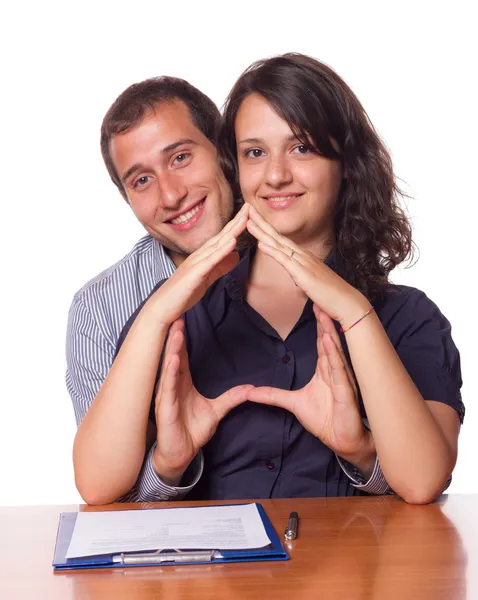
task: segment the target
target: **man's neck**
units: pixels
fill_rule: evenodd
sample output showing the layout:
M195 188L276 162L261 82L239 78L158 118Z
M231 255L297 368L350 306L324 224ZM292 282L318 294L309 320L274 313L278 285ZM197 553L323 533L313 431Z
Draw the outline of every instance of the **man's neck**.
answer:
M177 268L182 264L187 257L187 255L176 252L165 248L166 253L167 253Z

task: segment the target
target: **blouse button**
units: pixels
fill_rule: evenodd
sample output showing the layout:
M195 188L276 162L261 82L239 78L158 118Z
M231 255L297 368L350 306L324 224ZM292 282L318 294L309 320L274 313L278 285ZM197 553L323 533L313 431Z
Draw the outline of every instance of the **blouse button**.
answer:
M281 359L283 363L288 363L291 359L289 355L290 354L286 354L281 358L283 359Z
M275 469L275 465L272 461L268 461L266 466L269 470L273 470Z

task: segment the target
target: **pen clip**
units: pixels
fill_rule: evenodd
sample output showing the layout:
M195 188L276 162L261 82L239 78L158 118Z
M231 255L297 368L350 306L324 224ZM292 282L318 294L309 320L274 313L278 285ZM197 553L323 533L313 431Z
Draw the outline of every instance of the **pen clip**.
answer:
M290 513L287 527L286 527L284 535L285 539L289 541L296 539L297 535L298 523L298 515L295 511Z
M177 551L167 552L160 550L154 552L140 553L123 553L113 557L113 562L128 565L160 564L167 562L177 563L194 562L210 562L215 558L216 550L190 551Z

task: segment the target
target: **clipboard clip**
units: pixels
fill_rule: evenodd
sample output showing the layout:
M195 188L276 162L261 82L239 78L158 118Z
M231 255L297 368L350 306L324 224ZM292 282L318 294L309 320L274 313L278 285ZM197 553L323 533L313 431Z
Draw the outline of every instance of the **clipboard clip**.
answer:
M182 563L205 562L211 562L216 558L221 558L221 554L214 550L184 551L177 550L169 551L158 550L154 552L140 553L122 553L118 555L114 555L112 558L113 563L117 563L125 565L137 565L169 563Z

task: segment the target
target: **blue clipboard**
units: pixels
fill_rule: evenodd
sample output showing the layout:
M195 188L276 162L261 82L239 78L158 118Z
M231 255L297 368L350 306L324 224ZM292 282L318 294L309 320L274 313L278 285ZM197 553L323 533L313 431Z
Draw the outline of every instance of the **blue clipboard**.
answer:
M286 560L290 558L265 512L261 504L255 503L271 543L267 546L262 548L239 550L197 550L173 551L157 551L117 554L99 555L67 559L66 555L74 529L78 512L61 513L59 523L53 562L54 571L67 570L101 568L122 568L138 566L149 566L187 564L210 564L235 562L275 561ZM145 510L163 510L154 508Z

